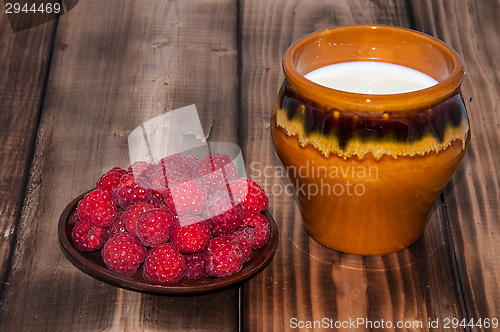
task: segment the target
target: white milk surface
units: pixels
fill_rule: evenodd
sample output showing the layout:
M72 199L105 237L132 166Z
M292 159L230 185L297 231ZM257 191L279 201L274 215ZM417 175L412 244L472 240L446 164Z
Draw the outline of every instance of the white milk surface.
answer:
M329 65L317 69L310 72L305 75L306 78L318 84L331 88L348 92L370 94L393 94L409 92L419 90L430 87L438 83L435 79L419 71L403 66L381 62L357 61L353 62L347 62Z

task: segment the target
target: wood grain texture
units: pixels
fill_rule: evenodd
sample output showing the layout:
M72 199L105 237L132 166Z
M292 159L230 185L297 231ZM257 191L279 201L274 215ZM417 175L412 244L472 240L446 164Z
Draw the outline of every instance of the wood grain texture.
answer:
M374 23L409 26L409 13L402 2L384 1L242 1L240 8L242 72L241 76L242 118L240 122L241 140L247 163L251 165L249 174L265 188L270 197L270 209L279 225L281 235L278 250L270 267L243 287L242 331L287 331L311 321L312 327L304 330L321 330L324 318L335 328L335 322L342 324L359 318L374 322L389 321L395 326L399 322L411 324L409 328L398 329L404 331L429 331L428 320L464 317L454 266L442 202L438 201L432 213L424 235L417 243L400 253L373 257L365 257L342 254L325 248L309 238L305 230L294 198L283 191L288 181L279 172L280 161L275 154L271 141L269 125L273 104L283 79L281 60L287 48L293 41L310 32L331 26L351 24ZM368 325L360 325L355 329L351 325L335 329L343 331L375 331ZM434 331L445 331L442 325Z
M465 64L466 75L462 88L463 97L470 116L472 139L465 159L445 191L445 201L453 237L467 313L470 320L500 318L500 260L500 197L499 193L500 163L499 153L500 149L500 105L500 65L497 59L500 52L500 4L495 1L413 1L412 5L416 27L449 43L461 56ZM492 331L497 329L476 327L472 330Z
M23 32L13 33L9 21L8 16L4 14L5 8L3 2L0 6L0 33L2 46L0 52L0 116L0 253L0 298L3 291L4 282L6 276L16 235L16 227L22 207L25 189L36 133L50 57L54 32L56 21Z
M61 253L57 236L57 220L64 207L76 196L92 187L102 174L114 166L128 167L129 161L127 135L143 122L172 109L196 103L205 133L213 126L211 139L237 142L237 44L236 40L237 6L235 1L150 1L146 3L134 1L81 1L72 11L60 18L47 92L39 130L26 200L19 227L12 269L1 305L0 331L74 331L171 331L236 331L238 322L238 288L210 295L182 297L148 295L120 289L94 279L76 269Z

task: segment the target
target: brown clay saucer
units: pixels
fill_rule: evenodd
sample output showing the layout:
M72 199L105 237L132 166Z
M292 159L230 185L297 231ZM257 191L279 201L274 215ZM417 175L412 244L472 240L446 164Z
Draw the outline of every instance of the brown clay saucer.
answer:
M83 252L76 249L73 245L71 238L71 234L73 227L72 217L76 210L78 202L87 193L84 193L68 204L60 216L58 228L59 238L63 252L70 261L79 269L85 273L97 279L122 288L148 293L172 295L195 295L222 290L236 285L250 279L260 272L269 264L273 257L277 247L278 237L278 230L275 222L269 211L263 212L270 224L271 233L269 242L263 247L253 251L253 256L251 260L243 265L242 270L230 276L218 278L214 278L204 277L198 280L182 280L178 283L164 283L148 281L142 278L142 265L138 270L136 274L132 277L125 276L107 269L102 259L100 250L92 252Z

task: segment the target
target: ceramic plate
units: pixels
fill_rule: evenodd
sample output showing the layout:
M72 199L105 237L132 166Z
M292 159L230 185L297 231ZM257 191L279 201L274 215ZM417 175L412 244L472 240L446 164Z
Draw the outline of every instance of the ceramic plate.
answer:
M63 252L72 263L83 272L95 278L120 287L137 291L159 294L182 295L192 295L222 290L243 282L251 278L260 272L269 264L273 257L276 250L278 239L278 232L276 224L270 213L267 211L263 212L270 224L271 229L269 242L263 247L253 251L253 256L251 260L243 265L242 270L230 276L218 278L212 278L204 277L198 280L187 280L183 279L180 283L163 283L147 281L142 278L142 265L138 270L134 277L130 277L119 274L107 269L102 259L100 250L92 252L82 252L78 250L72 245L71 234L73 227L72 217L76 210L78 202L86 194L84 193L69 203L60 216L58 228L59 237Z

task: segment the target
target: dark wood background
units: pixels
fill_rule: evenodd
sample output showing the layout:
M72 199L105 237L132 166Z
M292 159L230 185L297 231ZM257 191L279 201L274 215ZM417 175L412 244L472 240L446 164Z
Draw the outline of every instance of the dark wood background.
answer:
M151 1L81 0L75 8L57 20L14 34L1 4L0 25L0 331L293 331L290 320L311 321L326 318L338 321L361 318L377 321L423 321L423 329L377 329L387 331L494 331L483 326L444 328L445 319L500 319L500 150L500 61L500 5L499 1L453 0L362 0L310 1L261 0ZM258 276L236 288L203 296L175 297L144 294L117 288L91 278L74 267L61 252L57 236L57 219L68 202L93 186L102 173L114 166L129 166L127 135L141 123L170 110L196 103L205 134L212 128L211 140L237 143L242 148L245 162L262 167L279 165L270 138L269 124L273 102L283 79L281 60L290 43L310 32L332 26L368 23L396 25L423 31L449 43L463 58L467 72L462 91L471 119L472 140L466 158L436 204L423 237L417 243L400 253L373 257L347 255L323 248L306 235L294 197L273 194L269 189L270 209L280 229L279 248L271 265ZM248 175L269 188L287 183L285 178L269 177L247 168ZM439 328L429 328L427 322L439 319ZM359 327L356 331L376 331Z

